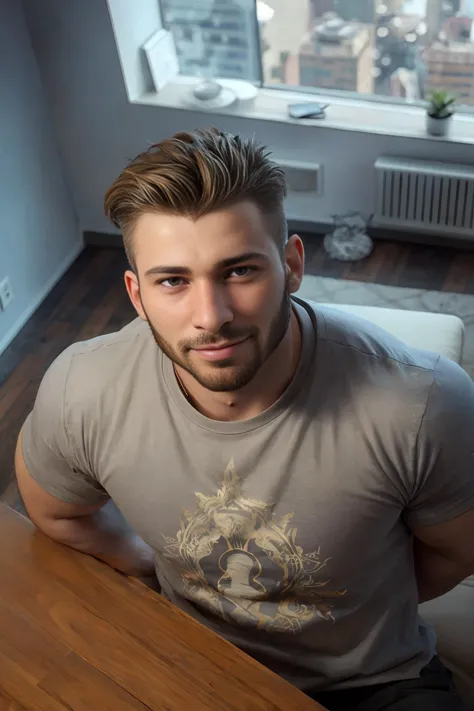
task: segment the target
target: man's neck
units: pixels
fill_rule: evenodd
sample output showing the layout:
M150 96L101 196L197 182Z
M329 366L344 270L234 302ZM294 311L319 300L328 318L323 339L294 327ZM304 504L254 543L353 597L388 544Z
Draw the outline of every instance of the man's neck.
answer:
M182 388L189 400L198 411L211 419L219 421L234 421L245 420L260 414L273 405L285 391L291 381L296 370L300 359L302 339L300 327L296 314L292 311L290 324L284 337L279 345L259 370L255 378L245 387L235 392L213 392L208 390L201 385L184 369L175 366L175 372Z

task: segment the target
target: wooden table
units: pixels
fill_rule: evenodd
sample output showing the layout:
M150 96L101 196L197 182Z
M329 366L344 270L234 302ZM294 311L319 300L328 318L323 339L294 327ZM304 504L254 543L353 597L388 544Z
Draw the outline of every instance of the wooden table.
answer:
M0 503L0 710L21 711L27 709L38 711L120 711L124 710L203 711L315 711L323 709L294 687L194 620L138 581L123 576L100 562L55 543L35 529L30 521Z

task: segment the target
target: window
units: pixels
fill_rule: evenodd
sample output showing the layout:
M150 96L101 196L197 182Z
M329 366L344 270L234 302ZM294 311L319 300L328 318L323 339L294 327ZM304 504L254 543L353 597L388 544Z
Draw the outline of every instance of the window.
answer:
M255 0L161 0L161 10L163 25L172 32L176 48L181 73L194 76L242 79L257 83L262 82L262 74L260 42Z
M182 73L205 77L238 78L265 85L355 92L359 95L403 98L409 101L424 99L431 88L444 88L456 95L462 103L474 106L474 0L160 0L163 25L172 32Z

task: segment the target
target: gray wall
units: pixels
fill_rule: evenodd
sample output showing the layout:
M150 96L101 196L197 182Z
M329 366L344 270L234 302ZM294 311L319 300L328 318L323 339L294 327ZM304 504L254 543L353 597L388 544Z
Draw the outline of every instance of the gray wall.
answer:
M37 63L32 48L20 0L0 0L0 278L9 275L15 300L5 312L0 312L0 353L39 304L58 278L62 275L81 248L82 240L71 197L67 189L47 107Z
M374 190L373 162L382 154L474 163L474 147L420 139L410 139L329 129L322 126L308 127L226 117L210 117L205 114L130 104L127 97L106 0L24 0L33 41L48 96L58 138L82 228L86 230L113 231L103 214L102 202L105 190L127 161L152 143L176 131L215 123L223 129L250 135L254 133L282 157L324 163L324 195L312 201L293 195L287 206L290 218L325 222L335 212L350 209L360 209L369 213L373 210Z

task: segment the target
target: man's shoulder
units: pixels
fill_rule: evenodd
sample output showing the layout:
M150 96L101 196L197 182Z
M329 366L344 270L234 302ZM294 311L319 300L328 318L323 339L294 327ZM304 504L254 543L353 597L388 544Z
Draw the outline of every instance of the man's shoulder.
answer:
M106 350L109 357L120 359L123 353L140 347L141 342L149 342L150 331L146 323L140 319L136 318L121 329L117 331L99 336L86 340L75 342L63 352L73 359L100 360Z
M378 325L356 315L340 310L337 306L313 304L307 301L306 308L313 312L317 335L317 342L315 366L315 382L326 384L330 398L342 400L360 416L377 428L388 426L405 431L407 427L417 427L425 411L429 396L438 372L446 370L445 359L436 353L412 347ZM462 370L454 362L452 368Z
M140 319L136 318L120 330L85 340L75 342L63 351L60 358L67 360L76 367L84 366L101 368L106 360L110 367L132 352L141 348L143 344L148 342L150 334L147 324Z
M426 372L428 379L432 381L436 368L439 367L440 354L414 347L405 342L382 326L383 318L378 324L356 308L325 304L318 304L305 300L306 307L314 314L317 329L319 346L323 345L328 354L340 361L373 372L378 370L391 372L396 377L411 373L418 378L420 371Z
M96 396L104 389L115 383L117 387L129 373L139 373L138 366L153 339L151 333L146 323L137 318L119 331L74 343L64 350L54 362L45 377L68 390L70 396L78 403L92 395Z

